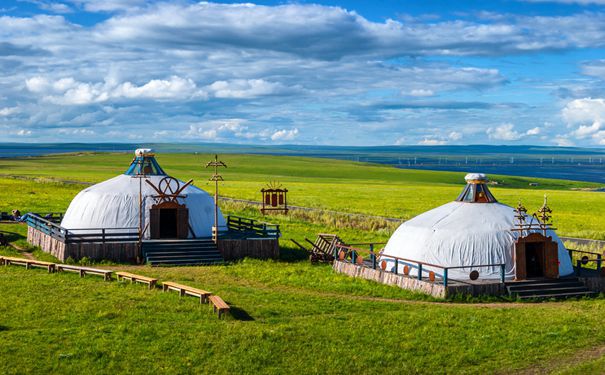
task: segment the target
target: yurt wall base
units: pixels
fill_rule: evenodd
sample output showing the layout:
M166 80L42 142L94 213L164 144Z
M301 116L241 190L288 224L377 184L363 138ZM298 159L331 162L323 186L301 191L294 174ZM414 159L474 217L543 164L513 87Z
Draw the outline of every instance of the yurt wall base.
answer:
M579 277L579 280L590 290L594 292L601 293L605 293L605 277L601 277L597 276L595 277Z
M218 245L219 250L226 261L242 259L246 257L261 259L279 259L279 241L275 238L255 238L253 239L223 239L219 240Z
M334 261L333 268L336 272L342 273L354 277L375 281L384 284L397 286L401 288L430 295L437 298L443 298L460 294L477 296L482 295L491 295L495 296L507 294L504 284L498 282L477 284L467 284L449 285L445 288L443 284L420 280L407 276L395 274L378 269L374 269L340 261Z
M109 242L103 243L99 242L91 243L65 243L46 234L32 227L28 227L28 233L27 240L31 245L40 247L43 251L49 253L58 259L63 262L70 257L76 261L86 257L92 260L108 260L118 262L136 263L138 251L138 243L134 242Z

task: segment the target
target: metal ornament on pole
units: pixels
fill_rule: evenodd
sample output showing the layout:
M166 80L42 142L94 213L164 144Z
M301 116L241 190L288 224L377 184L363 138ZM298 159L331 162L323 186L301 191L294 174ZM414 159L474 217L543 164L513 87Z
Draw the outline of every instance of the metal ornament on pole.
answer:
M210 167L214 167L214 174L208 181L215 181L214 208L214 224L212 232L213 241L218 244L218 193L218 181L224 181L222 176L218 174L218 167L228 167L224 162L218 160L218 156L215 154L214 161L211 161L206 164L206 168Z
M144 171L143 165L144 159L140 158L139 160L133 160L138 166L138 172L131 177L139 179L139 214L138 237L138 254L142 256L142 249L143 227L143 213L142 180L146 179L147 182L147 176Z

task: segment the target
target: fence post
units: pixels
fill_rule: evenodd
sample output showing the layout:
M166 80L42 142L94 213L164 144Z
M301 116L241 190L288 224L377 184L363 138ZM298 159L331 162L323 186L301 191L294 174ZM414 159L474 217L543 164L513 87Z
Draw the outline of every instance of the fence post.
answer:
M501 279L501 283L505 283L505 264L501 264L500 267L500 273Z
M398 274L398 260L399 259L395 258L394 274L398 275L396 274Z
M422 280L422 270L423 268L422 263L419 263L418 266L418 280Z
M568 249L568 252L571 260L573 260L573 251L572 249Z
M443 284L447 289L448 283L448 268L444 268L443 277Z
M105 230L106 232L105 228L102 228L102 242L104 245L106 240L105 235Z
M353 251L352 249L351 254L351 260L352 264L355 264L356 262L357 255L354 249Z
M337 247L335 246L333 249L333 255L335 260L339 260L339 256L338 255L339 251Z
M576 276L580 276L581 267L582 265L581 260L577 260Z
M377 264L377 262L376 255L372 250L370 254L372 263L372 267L375 271Z
M600 272L602 263L602 256L603 255L599 254L597 256L597 272Z

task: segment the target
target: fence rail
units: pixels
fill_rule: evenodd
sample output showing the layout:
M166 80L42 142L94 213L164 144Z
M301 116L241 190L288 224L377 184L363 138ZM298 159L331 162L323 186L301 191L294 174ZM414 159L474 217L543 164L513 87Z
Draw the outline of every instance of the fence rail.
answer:
M574 259L576 262L576 267L575 271L577 276L581 276L582 272L582 269L585 269L594 271L595 269L590 267L585 267L590 263L594 264L596 268L596 270L600 275L602 267L603 254L594 252L578 250L571 249L567 249L573 264ZM578 256L574 257L574 252L582 256Z
M105 242L134 242L138 240L138 228L98 228L66 229L46 219L30 214L26 214L23 220L29 226L42 232L62 242L67 243Z
M253 219L245 218L231 215L227 217L227 227L230 232L235 232L252 233L255 235L262 237L271 237L276 238L280 237L280 230L279 225L258 222Z
M437 277L441 278L442 283L446 288L450 280L453 281L460 281L449 276L449 270L464 269L471 269L495 267L499 267L500 271L500 283L505 283L505 263L479 265L449 266L438 265L420 261L382 254L376 254L373 250L373 244L370 244L370 257L369 264L358 258L361 250L348 245L339 244L334 247L334 258L346 262L349 257L350 263L369 268L376 269L381 268L384 272L388 272L395 274L399 274L399 266L402 265L417 270L417 276L418 280L422 280L427 277L422 274L427 272L430 280L432 275L433 281L438 281ZM395 265L391 267L390 271L386 269L386 262L378 268L378 261L382 262L391 261ZM428 270L424 267L431 267L441 269L441 274L431 270Z

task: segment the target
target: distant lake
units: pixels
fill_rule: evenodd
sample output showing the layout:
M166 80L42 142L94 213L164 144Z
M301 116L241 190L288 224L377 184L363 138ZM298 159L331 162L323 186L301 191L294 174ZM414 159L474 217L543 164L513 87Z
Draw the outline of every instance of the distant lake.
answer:
M529 177L561 179L601 183L605 184L605 165L553 165L537 165L502 165L490 166L486 165L476 166L453 165L447 166L432 165L428 166L405 166L400 168L407 169L415 169L458 172L494 174Z

